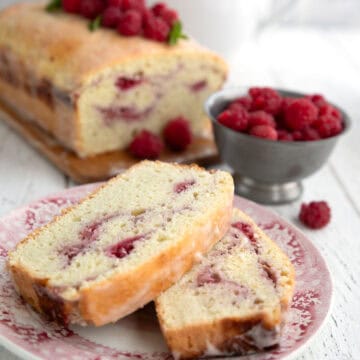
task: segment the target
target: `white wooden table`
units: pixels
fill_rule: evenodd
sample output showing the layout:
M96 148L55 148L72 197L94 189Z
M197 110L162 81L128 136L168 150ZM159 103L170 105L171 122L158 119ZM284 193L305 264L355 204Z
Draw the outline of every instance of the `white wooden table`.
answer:
M343 32L345 31L271 29L250 44L243 46L238 58L233 61L232 81L244 85L269 85L309 92L320 92L347 110L354 123L350 134L343 138L326 166L304 182L305 190L302 201L319 200L324 199L331 204L333 217L331 224L325 229L318 231L303 230L319 249L327 261L332 273L335 287L334 304L331 317L323 329L297 359L311 360L334 359L341 360L360 359L360 107L360 31ZM0 122L0 216L21 205L51 193L73 185L69 179L64 176L5 125ZM273 207L276 212L298 225L296 220L301 201L290 205ZM0 347L0 360L19 359Z

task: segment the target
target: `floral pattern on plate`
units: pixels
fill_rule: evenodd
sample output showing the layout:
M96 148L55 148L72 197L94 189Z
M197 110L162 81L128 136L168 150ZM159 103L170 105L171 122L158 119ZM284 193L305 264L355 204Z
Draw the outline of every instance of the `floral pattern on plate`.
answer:
M7 253L23 238L34 229L47 223L56 215L60 214L63 209L74 204L99 185L93 184L73 188L43 199L14 211L0 220L0 343L19 355L31 359L72 360L99 360L116 359L163 360L172 359L162 338L152 304L118 322L100 328L73 326L67 328L48 321L33 311L16 293L6 268ZM318 251L300 231L267 209L242 198L235 197L235 205L252 217L260 226L288 255L295 267L296 273L296 288L291 308L288 313L280 346L272 351L241 358L256 360L274 360L283 359L301 348L316 332L324 321L329 311L332 293L332 283L326 264Z

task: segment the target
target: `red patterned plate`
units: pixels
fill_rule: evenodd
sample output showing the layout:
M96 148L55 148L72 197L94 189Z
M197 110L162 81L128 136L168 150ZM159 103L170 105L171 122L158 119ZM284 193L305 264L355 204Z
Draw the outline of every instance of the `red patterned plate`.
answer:
M7 252L32 230L48 222L64 208L76 202L98 185L87 185L67 190L59 194L45 198L15 211L0 220L0 343L16 354L28 359L75 360L89 359L94 360L117 359L162 360L171 359L161 335L152 306L150 305L113 325L108 325L100 328L73 326L66 328L45 320L34 312L15 292L5 267ZM237 197L234 204L251 216L278 244L289 256L296 269L297 284L292 306L288 314L280 347L270 352L247 357L253 360L268 360L283 359L290 355L294 355L319 330L329 311L332 292L332 285L330 275L326 265L319 252L305 236L295 228L268 210L242 198Z

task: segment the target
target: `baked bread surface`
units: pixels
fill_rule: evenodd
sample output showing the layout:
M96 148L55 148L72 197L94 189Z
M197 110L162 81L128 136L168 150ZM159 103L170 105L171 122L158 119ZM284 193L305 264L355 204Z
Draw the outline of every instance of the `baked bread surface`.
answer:
M227 75L227 66L221 58L191 40L181 40L175 47L138 37L123 37L113 30L102 28L90 33L87 25L88 21L80 17L62 12L47 13L44 3L26 3L12 6L0 12L0 90L2 100L20 111L23 117L35 122L49 132L63 144L83 157L127 147L136 132L144 128L160 134L166 122L177 116L184 116L190 120L193 133L199 136L206 126L202 105L206 97L222 85ZM122 89L117 86L119 79L142 81L132 89Z
M238 209L234 209L230 228L225 236L179 281L156 299L156 308L161 328L171 351L176 359L187 359L208 356L242 355L271 348L279 343L282 325L286 310L290 304L294 288L294 268L289 260L279 247L260 230L252 220Z
M224 235L229 225L233 195L233 181L229 174L222 172L208 172L194 165L190 166L144 161L105 184L78 204L70 208L47 225L36 230L24 239L9 255L8 266L17 290L36 310L59 322L101 325L116 321L148 303L179 279L193 264L196 254L205 252Z

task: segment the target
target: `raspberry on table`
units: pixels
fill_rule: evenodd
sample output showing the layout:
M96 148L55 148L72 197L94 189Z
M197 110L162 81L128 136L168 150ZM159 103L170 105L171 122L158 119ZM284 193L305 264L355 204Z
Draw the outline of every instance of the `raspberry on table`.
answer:
M321 116L314 122L313 126L317 131L321 138L326 138L337 135L338 134L342 131L342 124L341 120L332 116L324 115L322 116Z
M106 27L115 28L119 23L122 17L122 12L119 7L113 6L108 6L103 13L102 18L102 25Z
M190 127L189 121L182 117L178 117L168 122L164 129L163 133L166 144L173 150L178 151L182 151L186 149L190 145L192 141L192 135Z
M249 116L248 113L245 109L240 106L239 106L235 109L229 109L224 111L218 115L217 120L222 124L227 127L237 131L243 131L247 129L248 125L248 120Z
M275 115L280 112L282 105L282 98L280 94L275 90L267 87L262 88L254 87L249 89L249 94L251 98L251 110L254 111L258 110L262 110L270 114Z
M307 126L311 125L317 118L318 114L318 108L309 100L305 98L299 98L294 100L285 108L285 123L288 128L292 130L301 130Z
M259 125L251 128L249 134L254 136L270 140L277 140L278 135L276 130L271 126L267 125Z
M138 11L134 10L127 10L126 12L122 14L120 21L118 25L118 30L122 35L129 36L133 36L138 35L141 33L142 27L142 17L140 13Z
M142 130L133 140L130 145L129 149L132 155L138 158L143 159L154 159L158 158L163 148L163 144L160 138L156 135L146 130Z
M149 14L146 15L147 18L144 25L144 36L147 38L160 42L165 42L168 38L170 32L170 28L169 26L163 19L149 16Z
M64 10L65 11L69 13L79 13L80 11L81 0L62 0L62 7Z
M331 215L331 209L325 201L313 201L308 204L302 203L299 218L302 223L308 227L314 229L318 229L322 228L327 225L330 221Z
M80 11L79 9L80 14L87 18L91 19L95 19L103 11L105 6L103 1L101 0L81 0L80 7Z
M259 110L260 111L251 112L249 115L249 128L260 125L267 125L272 127L275 128L276 124L274 119L273 116L263 111Z

